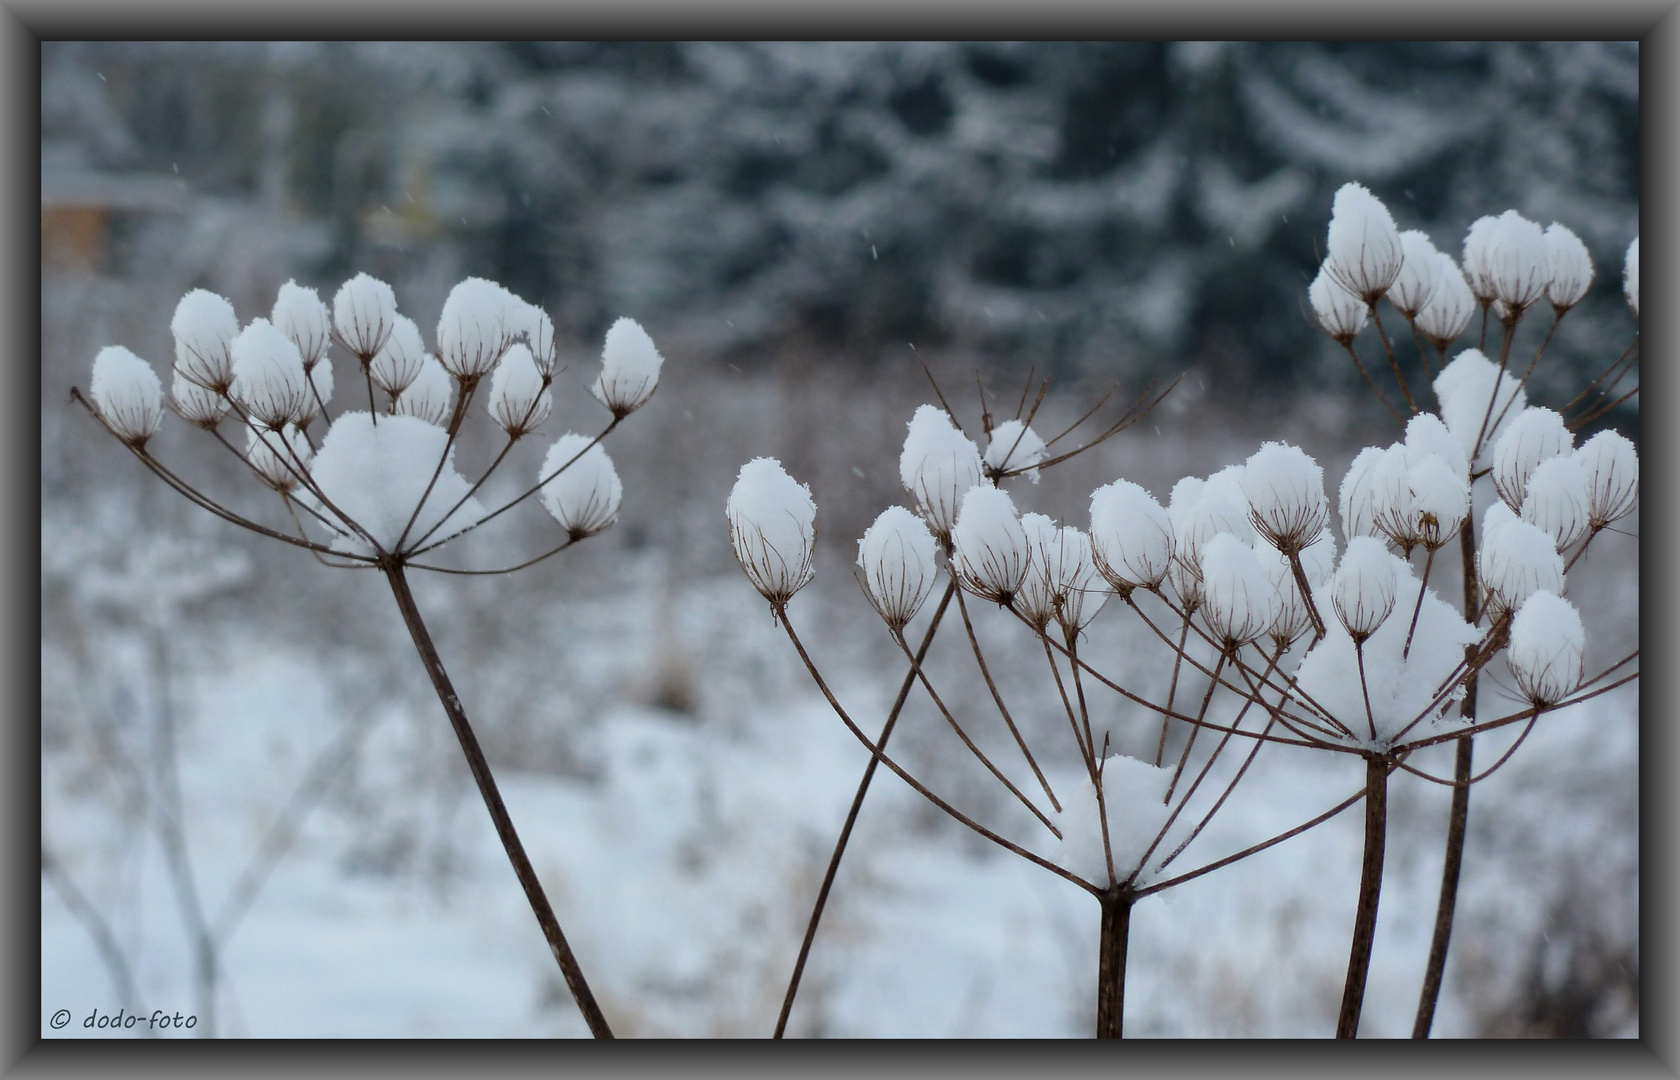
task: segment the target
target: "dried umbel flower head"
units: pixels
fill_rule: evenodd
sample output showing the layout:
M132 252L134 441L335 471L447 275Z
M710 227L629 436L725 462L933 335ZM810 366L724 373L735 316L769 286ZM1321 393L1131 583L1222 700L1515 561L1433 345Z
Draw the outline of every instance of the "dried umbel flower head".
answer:
M384 343L369 363L368 376L375 385L394 398L403 393L417 378L430 355L424 346L418 326L410 319L399 314L394 316L392 328ZM447 380L447 374L439 363L438 370Z
M566 433L551 446L542 464L539 479L544 478L540 496L542 504L574 541L602 532L616 522L622 498L622 485L610 458L596 440L582 434Z
M1395 605L1397 584L1395 561L1381 542L1369 537L1357 537L1350 540L1332 581L1332 603L1339 620L1357 645L1369 638L1391 614Z
M1574 232L1558 223L1554 222L1545 229L1544 240L1548 261L1549 279L1545 293L1556 314L1560 316L1584 298L1594 278L1594 266L1585 245Z
M1034 628L1042 632L1056 614L1055 586L1047 548L1059 545L1060 540L1055 522L1045 515L1034 513L1021 514L1020 523L1026 542L1027 570L1015 599L1016 608Z
M1369 307L1357 297L1350 293L1331 276L1327 265L1322 267L1309 286L1308 298L1320 326L1333 339L1346 347L1369 320Z
M924 404L917 409L908 425L908 432L900 457L900 481L936 538L943 543L949 544L961 497L972 487L985 483L981 456L976 446L954 426L945 411L935 406Z
M983 461L993 476L1014 472L1025 477L1035 485L1039 479L1039 471L1035 466L1047 458L1047 448L1043 439L1030 427L1019 420L1011 419L998 424L992 431Z
M1318 537L1327 523L1328 509L1324 491L1322 470L1312 458L1298 448L1282 443L1268 442L1247 459L1241 478L1241 488L1248 502L1252 526L1260 537L1286 555L1297 552Z
M1408 551L1420 543L1408 474L1407 456L1403 444L1395 443L1383 450L1380 458L1375 460L1365 478L1369 510L1372 516L1372 535L1382 537Z
M1464 332L1477 307L1476 300L1457 265L1450 256L1438 252L1434 257L1437 264L1434 287L1427 301L1418 312L1415 322L1420 333L1437 349L1443 351Z
M662 358L651 338L639 324L629 318L620 318L608 330L602 352L603 369L590 391L618 417L625 416L644 405L654 393L662 364Z
M220 394L226 391L232 380L231 343L240 330L233 305L221 296L203 289L194 289L185 294L178 303L170 324L175 346L175 370L191 382Z
M1377 471L1385 456L1385 448L1367 446L1357 454L1344 477L1339 489L1339 510L1344 535L1348 538L1379 535L1376 518L1380 503L1376 481L1380 475Z
M1638 318L1639 314L1639 239L1637 235L1630 243L1625 253L1623 276L1624 295L1633 314Z
M1092 559L1090 539L1075 527L1059 527L1045 515L1022 514L1021 525L1027 540L1028 568L1015 602L1017 609L1040 632L1053 620L1067 637L1077 634L1098 612L1107 598Z
M1124 596L1133 588L1156 589L1167 575L1173 553L1173 531L1168 512L1140 485L1121 479L1096 489L1090 499L1091 540L1094 564L1105 580Z
M535 364L544 377L553 378L557 363L557 354L553 322L541 308L527 304L517 319L516 331L523 334Z
M1582 679L1585 637L1582 621L1574 606L1551 591L1539 590L1529 596L1512 620L1507 660L1518 687L1535 706L1549 706L1565 698L1578 687Z
M459 534L485 517L483 507L470 494L472 487L453 465L454 448L444 429L411 416L375 416L363 410L340 414L329 429L309 469L312 480L331 505L320 507L324 518L338 521L334 548L359 554L394 553Z
M1544 590L1559 594L1564 591L1564 565L1551 534L1514 516L1502 503L1494 503L1484 517L1482 544L1478 557L1478 573L1495 616L1518 609L1534 592Z
M1089 882L1105 886L1110 880L1110 863L1119 882L1137 877L1156 835L1166 823L1172 809L1168 794L1174 770L1120 754L1111 754L1100 765L1103 798L1099 800L1088 770L1080 769L1056 821L1062 838L1051 853L1053 862Z
M1351 182L1342 186L1334 196L1324 267L1332 280L1369 307L1388 290L1400 272L1404 256L1400 234L1388 210L1367 188Z
M454 382L441 363L434 356L423 356L417 374L412 381L397 397L393 406L393 413L412 416L440 427L448 425L453 412Z
M1590 526L1590 477L1584 468L1570 456L1557 456L1543 462L1535 468L1528 482L1520 513L1523 520L1541 529L1550 535L1560 553L1586 534Z
M1013 502L1008 493L994 487L982 485L969 488L962 499L952 537L954 554L953 563L959 583L976 596L1003 605L1009 604L1021 589L1028 565L1027 540Z
M1407 421L1404 443L1408 468L1415 465L1424 457L1432 454L1439 457L1458 475L1468 477L1469 469L1463 446L1439 417L1431 413L1419 413Z
M1313 629L1312 615L1295 577L1291 563L1282 553L1264 545L1253 550L1266 577L1276 592L1278 600L1277 617L1265 632L1275 649L1281 652ZM1328 533L1310 551L1322 546L1327 550L1334 545ZM1310 569L1307 580L1316 587L1322 584L1322 580L1315 582Z
M1200 610L1214 639L1223 649L1230 651L1250 642L1271 630L1279 615L1281 601L1276 588L1253 549L1230 534L1218 534L1209 541L1202 554L1204 600Z
M324 360L308 370L309 393L305 395L303 411L297 422L302 426L306 426L323 413L326 403L331 401L334 389L334 375L332 363L328 360Z
M448 373L464 383L477 381L493 369L511 342L513 333L507 322L511 296L502 286L481 278L469 277L454 286L445 301L440 315L436 337L439 359Z
M1484 266L1491 279L1495 298L1507 305L1507 318L1518 317L1544 296L1551 277L1550 258L1541 227L1512 210L1506 210L1486 232L1487 251Z
M1606 430L1596 434L1574 453L1573 457L1587 473L1589 522L1593 529L1600 529L1632 512L1638 497L1638 463L1636 451L1631 441L1615 432Z
M1432 296L1442 269L1438 259L1439 253L1426 234L1416 230L1407 230L1399 234L1403 257L1400 271L1385 295L1395 309L1409 320L1414 320Z
M245 327L232 343L233 373L230 395L245 411L253 423L271 429L277 429L288 423L301 422L311 411L313 389L298 348L293 339L266 320L258 318Z
M204 387L187 377L177 367L173 378L171 395L175 411L188 422L208 430L215 428L228 409L228 402L223 395Z
M867 598L892 631L900 631L917 612L933 588L938 571L934 538L920 518L903 506L890 506L881 513L859 541L858 564Z
M779 611L814 575L815 505L808 487L792 479L775 459L758 457L743 466L725 506L730 536L737 559L755 588Z
M276 431L247 427L246 461L267 485L282 493L294 490L308 472L314 451L301 430L292 424Z
M1527 407L1514 417L1493 447L1492 478L1497 495L1514 511L1520 513L1531 474L1542 462L1572 451L1573 438L1560 414L1542 407Z
M95 357L89 389L93 404L102 420L121 441L136 447L143 445L161 426L163 415L162 385L151 365L123 346L107 346Z
M1489 449L1497 442L1504 429L1527 406L1527 397L1518 380L1507 373L1502 372L1477 349L1466 349L1442 370L1433 383L1443 421L1460 443L1466 458L1479 466Z
M397 309L394 293L389 285L364 273L359 273L341 286L334 298L333 311L334 323L339 341L365 365L379 352L394 328Z
M516 343L507 350L492 376L489 397L485 405L492 417L511 438L518 438L539 425L547 418L552 408L552 395L527 345Z
M1498 219L1492 216L1484 216L1474 221L1467 231L1463 247L1463 277L1471 293L1478 305L1485 309L1492 303L1498 293L1494 275L1492 243L1493 235Z
M330 322L327 309L314 289L300 286L289 279L279 290L271 313L273 326L288 338L296 347L305 370L311 369L326 355L330 342Z
M1466 475L1452 468L1438 454L1427 454L1411 466L1406 473L1411 516L1408 533L1430 552L1437 551L1455 536L1470 511L1470 490Z

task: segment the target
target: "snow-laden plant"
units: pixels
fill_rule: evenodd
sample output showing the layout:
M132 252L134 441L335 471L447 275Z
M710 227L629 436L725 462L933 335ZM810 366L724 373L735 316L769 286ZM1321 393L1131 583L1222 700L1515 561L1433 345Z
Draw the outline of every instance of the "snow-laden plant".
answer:
M614 524L623 487L600 442L654 393L663 359L645 330L622 318L606 334L601 372L590 389L612 415L596 435L565 433L551 444L531 484L507 501L487 507L484 486L521 440L538 430L551 413L558 364L553 325L547 314L492 281L469 277L450 291L441 311L433 349L426 349L417 326L399 312L389 285L360 273L337 290L330 312L314 290L290 281L282 286L270 313L240 326L229 301L201 289L183 296L170 323L176 354L170 408L245 463L256 482L277 493L285 521L277 526L248 518L207 494L153 454L149 442L162 423L165 406L160 380L148 363L118 345L97 356L87 396L73 389L72 397L164 483L223 520L307 551L329 568L377 570L385 577L462 749L506 852L571 992L596 1037L612 1035L512 824L492 774L407 582L410 569L455 574L505 574L541 561ZM469 569L438 564L434 552L534 497L561 526L555 546L507 568ZM506 435L501 450L470 480L455 456L462 431L477 414ZM366 407L334 410L334 345L355 364ZM470 408L483 389L483 410Z

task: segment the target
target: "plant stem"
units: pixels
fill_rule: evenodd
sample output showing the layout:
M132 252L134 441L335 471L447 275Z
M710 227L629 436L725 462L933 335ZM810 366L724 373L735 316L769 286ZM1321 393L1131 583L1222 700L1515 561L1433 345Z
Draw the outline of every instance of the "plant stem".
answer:
M1099 946L1099 959L1096 1038L1122 1038L1124 995L1130 913L1135 899L1127 889L1115 889L1101 895L1101 930Z
M783 1037L812 943L852 830L880 760L872 755L867 764L833 851L822 883L813 907L784 999L773 1036L778 1039ZM956 588L952 578L934 614L915 655L915 662L906 676L876 744L878 748L884 749L916 679L917 670L928 651Z
M1365 795L1365 845L1359 899L1350 951L1350 958L1336 1034L1337 1039L1356 1038L1368 972L1377 916L1384 861L1387 817L1386 794L1388 771L1387 763L1379 754L1367 755L1367 783Z
M400 562L389 558L380 561L411 637L455 731L494 826L566 982L591 1031L596 1038L614 1037L585 979L511 821L483 753L413 598Z

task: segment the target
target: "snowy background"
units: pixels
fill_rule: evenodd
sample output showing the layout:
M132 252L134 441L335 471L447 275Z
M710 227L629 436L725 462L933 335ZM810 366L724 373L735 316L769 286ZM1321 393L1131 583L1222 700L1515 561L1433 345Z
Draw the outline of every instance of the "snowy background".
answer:
M1574 228L1599 264L1599 284L1550 345L1530 399L1557 408L1632 338L1618 279L1621 251L1638 229L1637 48L1631 45L400 45L47 43L43 46L42 709L42 1035L81 1036L88 1013L198 1011L191 906L217 931L214 1033L232 1036L584 1035L383 583L227 528L159 485L65 399L102 345L123 343L165 370L174 302L192 286L220 291L249 320L289 277L328 293L358 269L386 279L428 336L449 285L471 273L496 279L553 314L566 362L548 432L598 427L604 412L584 393L605 328L620 314L641 320L668 358L659 394L608 441L626 496L616 528L515 578L422 578L415 590L557 911L610 1020L622 1035L769 1034L817 885L866 756L822 701L730 554L721 507L741 462L772 454L812 487L819 510L818 576L790 613L842 700L867 729L880 724L903 668L849 573L857 535L894 500L904 421L931 395L909 349L913 341L976 433L975 373L1010 412L1031 368L1056 380L1037 428L1060 431L1112 384L1128 399L1153 379L1186 376L1166 405L1133 431L1013 492L1022 507L1084 525L1090 489L1122 475L1155 492L1246 458L1265 439L1285 438L1315 454L1333 485L1360 446L1400 436L1303 313L1336 186L1357 178L1453 254L1470 220L1508 208ZM1093 1023L1097 906L1079 889L970 837L884 773L866 805L807 971L789 1033L834 1036L1082 1036ZM1507 767L1478 787L1438 1035L1624 1036L1638 1033L1637 688L1629 687L1542 723ZM1127 1034L1325 1036L1334 1029L1357 886L1361 822L1357 809L1276 849L1141 903L1132 920ZM1447 792L1397 776L1383 900L1363 1033L1407 1035L1432 924ZM1203 863L1310 817L1360 786L1357 767L1269 753L1187 857ZM1589 671L1638 645L1637 540L1610 534L1569 577L1589 629ZM1017 838L1033 833L915 695L893 745L936 790ZM1041 656L1007 616L976 611L1003 687L1035 744L1062 745ZM198 433L169 423L155 451L237 508L271 517L277 509ZM1143 684L1165 679L1132 623L1110 610L1091 627L1089 652ZM533 507L461 554L473 566L549 547L551 525ZM951 637L929 663L955 707L983 716L971 662ZM192 888L157 838L175 760ZM1109 704L1116 745L1143 753L1154 726ZM1636 404L1605 421L1638 441ZM489 440L462 446L463 467L488 463ZM1416 764L1448 773L1449 751Z

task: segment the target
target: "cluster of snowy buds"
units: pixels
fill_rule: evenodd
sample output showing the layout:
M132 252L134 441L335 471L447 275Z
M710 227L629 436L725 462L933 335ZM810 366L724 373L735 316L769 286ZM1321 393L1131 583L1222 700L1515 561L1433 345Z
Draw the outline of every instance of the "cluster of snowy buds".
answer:
M260 480L303 510L305 520L325 529L331 550L363 558L412 554L434 547L491 516L475 497L486 477L470 484L454 466L455 445L471 399L489 375L485 410L511 444L539 427L551 415L558 362L553 324L545 312L491 281L469 277L450 290L438 322L435 350L427 350L416 323L398 312L392 288L362 273L340 286L330 310L313 289L289 281L279 289L272 311L241 326L231 302L199 288L181 298L170 324L175 343L174 382L168 405L182 418L232 447L219 428L232 416L245 429L241 456ZM599 439L568 432L551 445L535 484L521 499L540 492L540 502L575 541L609 528L617 516L623 489ZM97 355L89 388L90 408L111 432L155 467L144 446L161 425L165 407L161 383L149 363L115 345ZM617 421L650 399L662 360L645 330L622 318L609 329L593 391ZM336 385L331 351L335 344L354 360L367 391L366 408L330 415ZM327 425L319 438L310 431L317 420Z

